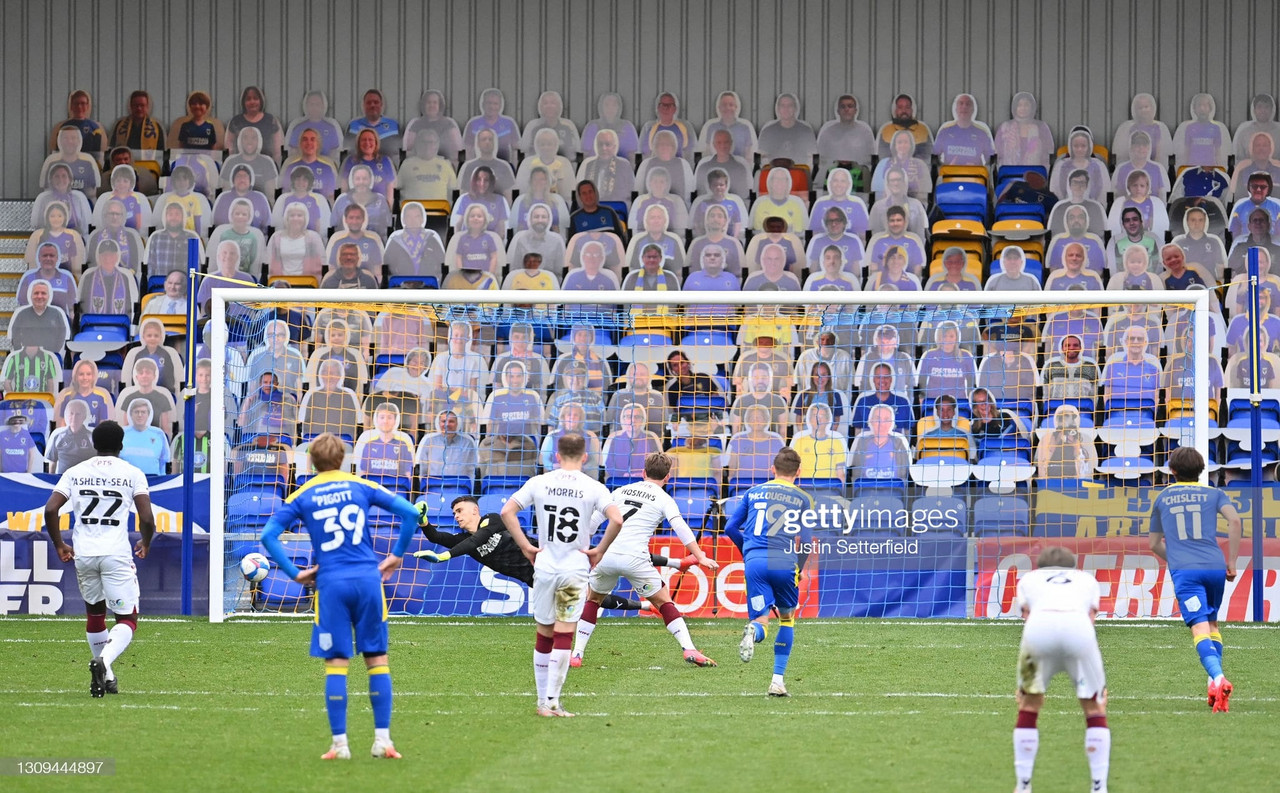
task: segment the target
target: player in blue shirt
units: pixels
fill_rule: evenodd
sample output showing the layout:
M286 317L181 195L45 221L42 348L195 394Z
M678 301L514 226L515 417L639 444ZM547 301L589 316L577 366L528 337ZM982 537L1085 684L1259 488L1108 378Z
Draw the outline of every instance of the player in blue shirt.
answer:
M392 706L392 689L388 663L387 609L382 584L399 566L417 527L418 512L411 503L373 483L340 471L346 448L336 436L327 432L314 439L309 448L310 462L318 474L288 497L265 527L260 541L282 572L302 584L316 583L316 610L310 654L326 660L326 704L333 737L331 748L321 759L350 759L346 733L347 673L353 650L364 654L369 675L368 684L375 725L374 757L400 758L391 741L389 729ZM369 510L373 505L395 513L403 519L400 534L391 553L378 562L371 537L365 531ZM301 571L294 565L279 538L282 532L293 528L300 521L310 536L317 564Z
M772 462L773 479L748 490L726 524L725 533L742 551L750 623L746 625L740 647L740 658L748 663L754 655L754 645L765 639L771 609L776 608L780 624L774 646L775 655L774 674L767 695L775 697L788 697L784 677L793 642L795 611L799 604L799 586L801 571L808 558L812 532L800 522L801 511L814 509L813 498L794 484L801 462L799 454L790 447L783 447Z
M1154 498L1150 521L1150 547L1155 554L1166 562L1185 624L1190 627L1197 652L1208 675L1208 702L1214 712L1228 712L1233 686L1223 675L1222 662L1223 643L1217 623L1226 581L1234 581L1237 574L1235 565L1242 535L1242 521L1237 511L1222 490L1196 484L1205 466L1203 457L1192 447L1177 448L1169 457L1169 466L1176 481ZM1217 520L1219 513L1228 521L1228 551L1225 561L1217 540Z

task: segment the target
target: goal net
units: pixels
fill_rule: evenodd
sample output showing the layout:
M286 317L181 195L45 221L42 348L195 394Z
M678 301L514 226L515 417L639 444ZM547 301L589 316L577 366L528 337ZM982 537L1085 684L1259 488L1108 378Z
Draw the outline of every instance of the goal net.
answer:
M1168 481L1166 459L1173 448L1192 444L1218 468L1209 440L1221 393L1250 371L1222 373L1213 348L1226 342L1212 292L853 293L796 293L537 292L486 292L455 291L216 289L206 338L214 357L212 438L213 488L210 585L213 620L250 612L307 613L311 594L276 570L252 586L240 573L240 558L261 548L258 534L284 498L311 478L307 443L323 431L340 435L350 450L343 468L420 503L441 530L456 532L450 505L459 495L478 497L482 514L496 511L527 478L556 466L555 441L568 431L587 437L587 472L613 487L640 477L646 453L665 450L675 462L668 487L719 571L663 569L681 610L692 616L744 617L746 601L740 555L721 529L745 490L769 479L771 458L786 444L801 454L799 485L816 498L813 513L794 516L814 537L802 584L801 616L1008 617L1017 580L1047 543L1068 546L1104 584L1103 613L1115 617L1168 616L1177 608L1165 569L1147 549L1146 520L1153 494ZM392 613L437 615L528 615L526 587L465 557L435 566L410 557L385 589ZM391 515L374 511L363 534L379 554L390 550L399 527ZM291 532L284 540L299 565L312 559L308 536ZM685 552L674 536L658 534L652 551L677 558ZM410 550L439 549L418 534Z

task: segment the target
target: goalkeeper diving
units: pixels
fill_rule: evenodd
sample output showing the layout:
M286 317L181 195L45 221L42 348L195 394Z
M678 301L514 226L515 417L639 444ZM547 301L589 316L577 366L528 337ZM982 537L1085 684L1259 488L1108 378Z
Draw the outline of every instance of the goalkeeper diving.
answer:
M426 519L426 503L417 504L420 528L424 536L432 542L448 549L442 552L427 550L415 552L412 556L434 563L442 563L461 556L469 556L486 567L532 587L534 571L532 564L507 532L500 514L496 513L482 515L476 497L465 495L454 499L451 506L455 521L461 532L441 531ZM610 594L600 604L601 608L627 611L645 608L640 601ZM681 571L697 562L691 555L679 561L652 553L649 558L655 567L669 567Z

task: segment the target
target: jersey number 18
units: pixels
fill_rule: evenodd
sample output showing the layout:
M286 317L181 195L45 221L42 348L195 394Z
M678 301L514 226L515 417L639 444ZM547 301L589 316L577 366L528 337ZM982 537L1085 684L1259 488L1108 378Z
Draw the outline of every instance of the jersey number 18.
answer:
M566 544L576 541L580 532L580 514L576 508L569 506L560 508L552 504L545 504L544 508L548 514L548 537Z

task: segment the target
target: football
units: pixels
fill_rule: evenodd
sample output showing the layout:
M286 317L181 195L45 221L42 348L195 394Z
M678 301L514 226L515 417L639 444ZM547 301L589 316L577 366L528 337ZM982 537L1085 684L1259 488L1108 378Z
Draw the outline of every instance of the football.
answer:
M245 579L252 583L256 583L265 579L270 569L270 561L261 553L250 553L242 558L240 564L240 570Z

